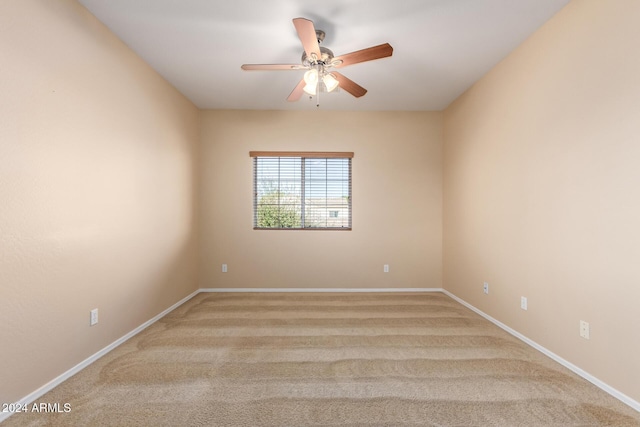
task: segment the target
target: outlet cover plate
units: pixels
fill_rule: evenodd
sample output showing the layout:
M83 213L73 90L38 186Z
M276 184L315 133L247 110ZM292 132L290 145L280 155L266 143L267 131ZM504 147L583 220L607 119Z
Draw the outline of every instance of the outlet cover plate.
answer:
M588 322L580 320L580 335L581 337L586 339L590 339L590 326Z
M97 308L90 311L90 326L94 326L95 325L98 323L98 310Z

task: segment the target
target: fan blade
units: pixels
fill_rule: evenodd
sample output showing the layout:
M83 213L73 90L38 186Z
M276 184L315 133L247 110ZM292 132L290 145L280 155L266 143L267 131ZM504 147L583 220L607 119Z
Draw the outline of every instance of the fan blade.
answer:
M307 55L311 60L313 54L317 59L321 59L321 55L315 28L313 22L304 18L296 18L292 20L302 44Z
M343 62L334 66L338 68L359 63L383 58L391 56L393 52L392 46L387 43L346 54L334 58L332 62L339 60Z
M331 72L339 82L339 87L343 89L348 92L355 97L358 98L366 94L367 90L356 83L350 79L341 74L336 71Z
M304 88L306 84L304 80L305 79L302 79L293 90L287 99L290 102L294 102L299 100L303 94L303 88Z
M244 70L250 70L248 71L257 70L296 70L305 69L307 68L300 64L244 64L240 67Z

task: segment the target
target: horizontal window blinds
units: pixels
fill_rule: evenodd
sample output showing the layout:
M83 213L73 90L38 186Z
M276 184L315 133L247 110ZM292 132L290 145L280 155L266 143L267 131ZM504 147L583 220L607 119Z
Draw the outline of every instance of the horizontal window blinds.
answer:
M316 229L351 230L351 164L353 153L263 152L251 152L254 164L254 196L253 200L254 216L254 229Z

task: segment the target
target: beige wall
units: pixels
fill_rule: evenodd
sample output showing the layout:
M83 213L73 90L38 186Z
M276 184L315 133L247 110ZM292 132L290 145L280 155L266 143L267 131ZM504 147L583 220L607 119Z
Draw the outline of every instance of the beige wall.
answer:
M73 1L24 0L0 2L0 83L0 331L0 402L13 402L27 395L168 307L196 289L194 225L195 158L199 137L198 111L83 8ZM100 324L89 328L89 310L98 307L100 314Z
M349 112L207 111L202 114L203 163L201 189L202 222L200 287L323 288L344 288L441 287L442 136L441 113ZM353 231L258 231L252 229L252 161L248 154L252 150L329 151L353 151ZM228 263L229 273L221 273L221 263ZM383 264L390 264L390 273L383 273Z
M460 297L629 396L640 402L640 207L640 24L640 2L636 0L575 0L445 111L444 188L444 287ZM579 320L591 322L591 340L579 338ZM520 296L528 296L529 311L520 310ZM482 295L482 281L490 282L490 295Z

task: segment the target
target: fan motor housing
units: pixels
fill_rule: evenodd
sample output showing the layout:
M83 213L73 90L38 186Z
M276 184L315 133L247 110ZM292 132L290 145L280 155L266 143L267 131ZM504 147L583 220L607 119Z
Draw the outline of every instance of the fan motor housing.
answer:
M333 52L329 49L325 47L320 46L321 58L313 62L308 56L306 52L303 52L302 57L302 63L306 66L313 65L319 63L329 65L334 57Z

